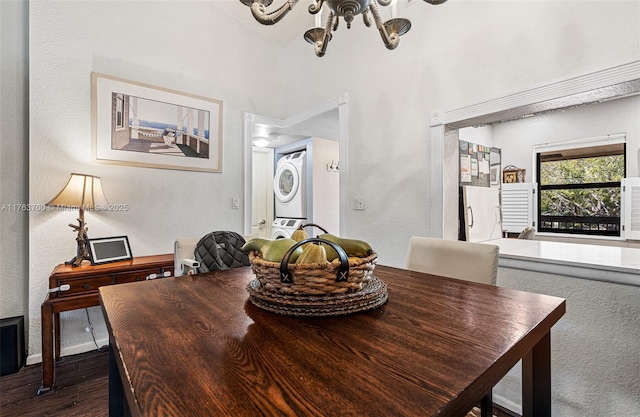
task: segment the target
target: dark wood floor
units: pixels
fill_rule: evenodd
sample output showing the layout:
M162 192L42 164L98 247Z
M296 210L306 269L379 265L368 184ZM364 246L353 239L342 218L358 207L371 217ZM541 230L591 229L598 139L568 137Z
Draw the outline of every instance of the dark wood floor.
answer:
M42 383L41 364L24 367L17 373L0 377L0 417L23 417L48 416L65 417L69 416L84 417L108 417L108 353L95 351L62 358L56 365L56 379L53 391L39 396L35 395Z
M68 417L108 417L108 353L94 351L64 358L56 364L56 378L54 389L50 392L39 396L35 395L40 386L42 377L40 364L24 367L17 373L0 377L0 417L38 417L45 416ZM514 417L495 408L494 417ZM480 413L472 412L467 417L477 417Z

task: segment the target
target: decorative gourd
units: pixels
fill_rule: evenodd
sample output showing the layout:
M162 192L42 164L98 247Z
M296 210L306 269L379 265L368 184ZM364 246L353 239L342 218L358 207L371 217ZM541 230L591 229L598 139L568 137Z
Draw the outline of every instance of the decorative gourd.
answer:
M302 254L298 257L295 263L301 264L304 263L327 263L327 255L325 247L319 244L308 243L308 244L303 245L303 250Z

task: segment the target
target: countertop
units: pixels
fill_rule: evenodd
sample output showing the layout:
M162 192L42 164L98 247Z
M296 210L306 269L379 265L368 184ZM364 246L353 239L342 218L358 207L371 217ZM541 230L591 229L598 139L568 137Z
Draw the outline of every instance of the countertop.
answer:
M488 244L494 244L500 247L500 266L571 276L588 279L613 282L629 285L640 286L640 249L624 247L604 246L588 244L566 243L537 240L511 239L502 238L481 242Z

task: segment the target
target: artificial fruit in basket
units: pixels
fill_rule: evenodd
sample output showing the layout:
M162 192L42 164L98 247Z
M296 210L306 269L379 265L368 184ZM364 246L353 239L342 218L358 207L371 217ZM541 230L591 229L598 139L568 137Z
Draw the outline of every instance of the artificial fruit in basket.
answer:
M325 239L337 244L339 246L351 257L367 257L373 253L372 247L365 241L354 239L343 238L327 233L317 236L320 238ZM323 245L326 250L328 260L332 261L339 256L336 251L328 245Z
M277 239L253 238L245 243L241 250L247 253L252 251L259 252L264 260L272 262L281 262L288 250L294 246L297 242L292 239ZM289 258L289 263L294 263L303 252L302 248L298 246Z
M299 242L308 238L309 238L309 236L302 226L295 230L291 236L291 239L296 240L294 241Z
M295 263L301 264L305 263L307 264L314 263L319 264L328 262L326 250L324 246L320 244L315 244L311 242L302 246L304 247L302 254L296 259Z

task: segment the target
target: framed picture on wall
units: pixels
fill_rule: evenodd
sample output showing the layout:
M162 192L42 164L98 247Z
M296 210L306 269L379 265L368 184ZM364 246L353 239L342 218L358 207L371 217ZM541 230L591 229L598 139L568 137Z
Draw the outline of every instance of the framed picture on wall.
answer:
M525 182L525 168L518 168L512 165L507 165L503 170L503 183L521 183Z
M222 160L222 119L223 105L222 101L110 76L93 72L92 77L92 107L93 147L95 158L100 162L134 166L195 171L221 172Z

